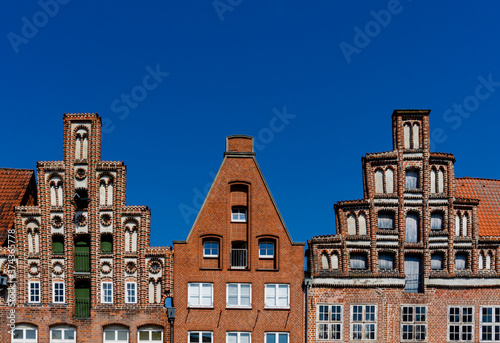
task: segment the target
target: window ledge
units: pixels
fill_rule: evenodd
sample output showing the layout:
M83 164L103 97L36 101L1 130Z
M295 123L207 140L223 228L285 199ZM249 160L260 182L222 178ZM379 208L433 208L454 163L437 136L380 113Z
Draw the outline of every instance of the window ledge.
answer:
M280 269L270 268L260 268L256 269L256 271L271 272L278 272L279 270Z
M290 307L264 307L264 310L290 310Z
M254 308L250 307L229 307L227 305L225 309L228 310L251 310Z
M207 270L220 271L223 269L221 268L210 268L200 267L200 270Z
M213 305L212 307L204 306L189 306L188 304L188 309L205 310L214 310L214 309Z

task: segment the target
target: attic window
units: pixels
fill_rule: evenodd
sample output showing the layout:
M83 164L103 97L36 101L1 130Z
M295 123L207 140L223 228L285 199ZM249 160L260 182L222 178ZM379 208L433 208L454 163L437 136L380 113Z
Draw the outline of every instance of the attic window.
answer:
M247 220L247 212L246 208L242 207L233 207L232 210L231 222L246 222Z

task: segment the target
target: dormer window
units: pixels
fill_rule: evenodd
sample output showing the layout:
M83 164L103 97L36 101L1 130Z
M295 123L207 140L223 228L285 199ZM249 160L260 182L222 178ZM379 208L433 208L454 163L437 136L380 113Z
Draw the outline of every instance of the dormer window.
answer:
M210 257L215 258L219 256L219 243L215 241L208 241L204 242L204 257Z
M234 222L246 222L247 220L247 212L246 208L242 207L233 207L232 210L232 214L231 221Z

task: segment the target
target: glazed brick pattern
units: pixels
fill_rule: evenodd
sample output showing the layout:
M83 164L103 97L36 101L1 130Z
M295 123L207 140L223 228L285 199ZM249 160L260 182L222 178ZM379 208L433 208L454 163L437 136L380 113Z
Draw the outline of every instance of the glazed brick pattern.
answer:
M493 228L497 216L494 212L499 205L496 199L497 180L472 179L468 178L455 180L454 159L452 154L430 152L429 111L415 110L395 110L392 117L393 151L378 153L370 153L362 158L364 198L360 200L342 201L335 204L336 234L313 237L308 243L308 269L311 274L313 286L310 290L308 341L316 342L317 304L334 302L344 305L343 340L350 341L349 315L350 305L377 303L379 328L377 342L400 342L400 304L424 304L428 306L429 327L428 342L446 342L446 306L453 304L473 305L475 309L476 332L474 338L478 338L479 307L483 305L500 305L500 289L498 285L500 262L499 227ZM420 278L422 282L421 293L412 294L403 292L405 281L405 260L407 256L419 257L421 263ZM406 229L407 214L418 214L418 242L407 242ZM394 214L394 229L378 229L378 216L381 211ZM351 270L351 254L363 254L366 258L367 268L363 270ZM383 253L390 253L394 258L394 268L390 270L379 269L379 256ZM432 192L432 170L443 172L442 192ZM408 170L417 170L418 180L416 189L406 189L406 174ZM456 236L456 214L466 218L466 235ZM431 230L431 214L440 212L443 216L442 230ZM443 257L443 267L440 271L431 269L431 256L437 252ZM411 127L411 137L418 137L418 145L405 146L405 125ZM376 191L376 170L383 171L383 192ZM457 268L455 259L458 254L465 254L467 266L462 270ZM393 193L388 192L386 174L387 169L393 170ZM348 216L354 216L356 234L349 234ZM366 215L366 234L359 234L362 227L359 218ZM485 268L485 260L488 253L491 258L491 267ZM338 255L338 269L332 268L332 259ZM354 286L348 281L365 280L363 285ZM488 236L480 235L481 227L485 227ZM328 257L329 265L324 267L323 256ZM434 185L438 189L437 180Z
M164 342L170 342L170 331L163 303L166 297L172 297L173 269L173 250L169 247L150 247L150 229L151 217L149 208L145 206L126 206L126 166L121 162L101 161L101 118L96 114L64 114L64 142L63 161L37 163L38 206L23 206L16 208L15 224L18 253L18 267L16 323L33 325L38 328L39 342L48 342L51 325L68 325L76 328L77 342L99 342L103 340L103 329L108 325L120 325L129 328L129 342L137 342L137 328L154 325L164 328ZM73 200L77 186L76 168L85 168L86 187L90 201L87 210L87 233L77 233L75 202ZM75 285L83 281L90 283L90 318L81 319L75 318ZM90 273L75 273L75 240L83 235L89 238L90 244ZM101 253L101 213L109 213L112 218L113 253ZM55 214L61 214L64 226L56 230L64 231L64 254L58 255L52 253L52 230L51 217ZM149 279L154 277L150 269L151 259L160 261L161 274L155 281L161 283L161 302L149 303ZM129 218L137 219L137 248L135 252L125 250L124 220ZM75 135L80 128L88 129L88 154L86 159L75 159ZM113 177L113 191L112 204L101 205L99 191L100 179L104 174ZM39 253L29 253L26 223L34 218L39 226ZM63 196L62 206L52 206L49 180L54 174L62 178ZM62 279L65 284L65 304L52 304L52 281ZM30 280L41 282L41 304L28 304L28 284ZM101 304L100 283L104 280L113 282L113 304ZM125 281L137 281L137 304L125 304ZM53 275L55 260L62 261L64 273L60 276ZM111 272L108 276L103 273L103 258L111 261ZM133 261L135 272L127 272L127 261ZM0 337L8 341L11 337L2 328ZM31 267L36 262L39 273L31 273Z
M304 245L299 243L293 243L261 174L251 149L251 137L233 136L228 138L227 152L217 177L193 227L186 240L174 242L174 263L175 267L174 280L175 303L177 310L174 337L175 342L187 342L188 331L213 331L214 342L226 342L226 332L233 331L252 332L252 343L263 343L265 332L290 332L290 343L304 342L304 294L302 290ZM214 284L214 307L209 309L188 308L188 286L189 282L205 282ZM247 225L231 223L231 184L241 184L248 185L248 216ZM252 283L252 309L242 309L226 308L226 283ZM290 285L290 309L264 309L264 289L266 283L284 283ZM244 236L248 238L249 268L244 270L231 269L230 264L231 239L239 239ZM207 268L210 264L204 263L202 241L204 237L218 237L220 241L219 268ZM264 269L270 265L259 259L258 239L267 237L276 240L276 268ZM236 150L250 154L230 154Z

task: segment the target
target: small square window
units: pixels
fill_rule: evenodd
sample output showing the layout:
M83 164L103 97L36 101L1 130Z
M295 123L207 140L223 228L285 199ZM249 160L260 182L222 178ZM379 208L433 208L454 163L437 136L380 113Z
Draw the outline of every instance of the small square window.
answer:
M231 221L234 222L246 222L247 220L247 213L246 208L240 207L233 207L232 210L232 214Z
M219 255L219 243L215 241L207 241L205 242L204 243L204 257L218 257Z
M265 241L267 242L260 242L259 245L259 258L274 258L274 243L269 241Z

